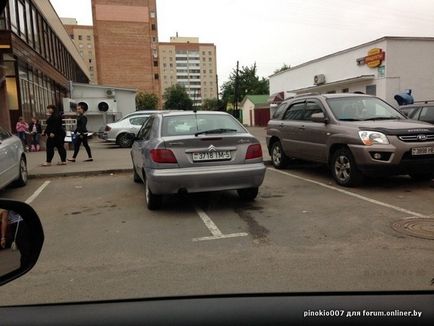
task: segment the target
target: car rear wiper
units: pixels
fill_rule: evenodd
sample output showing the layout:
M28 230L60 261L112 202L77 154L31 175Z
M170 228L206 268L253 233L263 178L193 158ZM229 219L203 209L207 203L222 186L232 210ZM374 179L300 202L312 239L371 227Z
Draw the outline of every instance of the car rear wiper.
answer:
M398 117L375 117L366 119L362 120L364 121L368 121L383 120L397 120L401 118Z
M195 137L196 136L203 134L212 134L227 133L236 132L238 131L234 129L218 128L220 129L215 129L204 131L199 132L195 133Z

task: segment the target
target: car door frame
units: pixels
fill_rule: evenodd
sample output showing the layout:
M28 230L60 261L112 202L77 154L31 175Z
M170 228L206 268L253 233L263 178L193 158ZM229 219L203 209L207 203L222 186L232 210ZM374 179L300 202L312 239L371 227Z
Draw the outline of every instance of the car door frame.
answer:
M142 178L144 181L145 177L143 174L146 165L145 162L149 154L147 150L147 142L149 141L155 119L158 118L154 115L150 115L144 123L137 134L134 141L132 146L131 153L133 164L136 171ZM149 125L149 129L145 130Z
M286 118L289 111L297 105L303 104L303 108L300 111L304 110L306 103L306 99L302 99L291 102L282 117L279 128L281 132L281 143L285 154L289 157L301 158L299 145L300 141L300 120L296 119L288 119Z
M1 132L9 136L8 137L0 139L0 152L1 150L0 157L1 159L3 155L3 159L4 169L0 167L0 189L11 183L13 181L18 178L19 174L20 157L19 156L19 142L18 138L14 138L12 134L5 129L1 128Z
M303 116L304 118L303 123L300 129L301 140L299 145L303 150L303 158L310 161L321 162L327 162L327 143L328 139L331 134L328 122L316 122L306 119L307 108L309 103L314 103L318 105L327 120L330 121L326 110L323 103L319 99L313 98L307 98L304 110L305 112ZM320 113L319 111L314 113Z

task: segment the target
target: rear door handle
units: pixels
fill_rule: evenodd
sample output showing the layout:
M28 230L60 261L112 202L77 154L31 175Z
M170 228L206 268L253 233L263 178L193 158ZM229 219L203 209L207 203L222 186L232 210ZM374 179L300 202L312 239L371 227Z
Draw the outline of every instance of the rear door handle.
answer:
M305 126L303 126L305 125L301 126L297 129L301 130L305 130Z

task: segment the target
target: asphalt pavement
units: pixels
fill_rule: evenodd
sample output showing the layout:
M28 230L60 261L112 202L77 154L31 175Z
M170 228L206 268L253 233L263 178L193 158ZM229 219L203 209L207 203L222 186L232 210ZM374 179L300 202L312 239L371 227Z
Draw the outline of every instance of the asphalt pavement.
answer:
M84 151L80 153L77 162L63 166L39 167L44 160L44 153L28 153L28 164L31 177L26 187L0 189L0 197L25 201L32 197L32 205L41 218L45 234L45 242L39 261L32 271L21 278L0 288L1 305L42 303L228 293L355 291L433 290L434 249L432 240L396 230L396 225L411 222L409 229L432 235L434 206L433 191L426 182L417 182L406 176L368 180L363 186L351 189L336 186L326 168L317 164L294 162L285 170L276 170L269 165L256 202L242 202L234 191L165 197L161 211L150 211L146 209L143 185L133 182L129 149L123 149L94 139L91 143L95 162L82 162L87 157ZM265 148L265 129L253 127L252 132ZM263 148L265 161L268 152Z

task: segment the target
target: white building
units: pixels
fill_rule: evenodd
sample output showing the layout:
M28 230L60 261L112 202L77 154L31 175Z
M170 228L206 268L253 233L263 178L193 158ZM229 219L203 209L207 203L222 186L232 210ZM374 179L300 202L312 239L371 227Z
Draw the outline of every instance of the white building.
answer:
M71 98L64 98L64 113L68 116L74 116L76 105L82 102L88 106L87 117L88 115L88 131L96 132L107 123L113 122L118 119L129 113L136 111L135 97L138 90L133 89L96 85L76 83L71 83Z
M393 96L407 89L411 89L415 100L434 99L434 37L384 37L373 41L307 62L270 76L270 93L272 94L284 91L286 98L294 94L310 92L330 93L353 92L357 91L378 96L393 105L397 105Z

